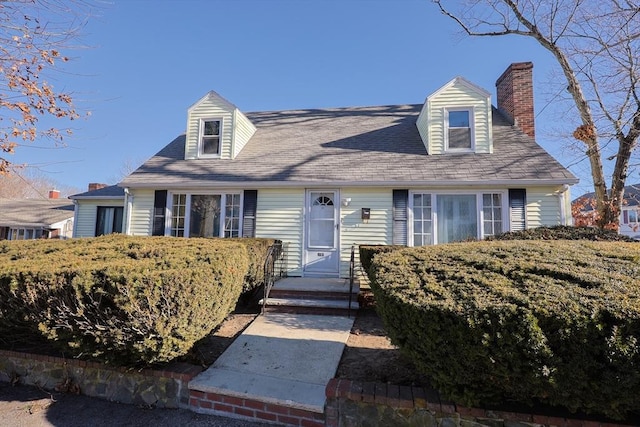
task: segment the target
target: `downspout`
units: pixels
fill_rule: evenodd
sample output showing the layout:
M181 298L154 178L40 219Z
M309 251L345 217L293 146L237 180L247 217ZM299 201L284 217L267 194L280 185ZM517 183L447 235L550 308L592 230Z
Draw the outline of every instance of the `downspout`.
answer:
M560 216L561 225L572 225L573 221L572 222L572 217L567 215L567 204L566 195L570 187L566 184L564 184L561 189L556 192L559 200Z
M130 229L131 215L133 200L133 195L131 195L128 188L124 188L125 198L124 203L125 201L125 207L126 211L125 220L124 235L130 235Z
M74 199L73 198L72 202L74 205L74 218L73 223L72 238L76 238L77 236L78 213L79 207L78 200Z

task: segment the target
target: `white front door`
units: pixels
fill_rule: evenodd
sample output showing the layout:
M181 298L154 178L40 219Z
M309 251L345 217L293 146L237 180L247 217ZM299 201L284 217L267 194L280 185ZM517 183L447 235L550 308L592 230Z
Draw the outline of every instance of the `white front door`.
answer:
M339 208L338 191L333 190L307 191L307 199L305 229L304 276L339 277L339 252L338 248L339 230Z

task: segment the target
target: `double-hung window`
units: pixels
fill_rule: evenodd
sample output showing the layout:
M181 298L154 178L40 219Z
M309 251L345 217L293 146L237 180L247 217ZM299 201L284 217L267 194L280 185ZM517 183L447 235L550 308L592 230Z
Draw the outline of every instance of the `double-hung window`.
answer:
M193 194L177 194L172 195L171 217L170 222L170 235L177 237L239 237L241 228L241 193Z
M410 198L411 225L410 236L411 234L410 244L417 246L446 243L486 237L503 232L504 216L506 209L504 205L506 199L502 193L447 194L442 193L413 192Z
M219 157L221 149L222 121L221 119L203 119L200 121L199 142L199 155L205 157Z
M462 152L474 150L474 130L473 125L474 119L473 114L473 110L468 108L463 108L459 109L445 109L445 116L446 140L446 151L458 151Z
M97 211L96 226L95 235L98 236L114 233L122 233L123 215L124 207L108 207L98 206Z

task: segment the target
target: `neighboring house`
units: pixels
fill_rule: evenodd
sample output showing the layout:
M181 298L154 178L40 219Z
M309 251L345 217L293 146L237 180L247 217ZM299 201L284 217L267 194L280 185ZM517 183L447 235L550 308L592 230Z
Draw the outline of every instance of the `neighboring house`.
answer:
M73 237L93 237L107 234L123 232L124 205L125 191L124 189L115 185L108 186L107 184L94 183L90 183L87 192L74 195L69 197L75 203L75 217L73 233Z
M639 240L640 240L640 183L626 186L625 185L622 205L619 220L619 224L618 233ZM582 225L591 226L595 225L596 220L595 201L595 193L591 192L583 195L575 199L572 203L572 211L576 225Z
M0 199L0 240L48 239L53 238L64 239L72 237L74 206L68 200L59 200L59 191L53 190L49 192L49 199Z
M244 113L213 90L188 109L186 134L179 136L118 184L125 189L123 231L131 235L269 237L281 239L287 246L288 275L347 277L352 244L382 244L427 245L484 237L511 230L571 223L569 186L578 180L535 142L531 62L512 64L497 81L497 109L492 107L490 93L463 78L455 78L428 97L423 104ZM78 209L76 231L85 223L82 210ZM87 226L96 217L88 213ZM84 201L75 195L79 208Z

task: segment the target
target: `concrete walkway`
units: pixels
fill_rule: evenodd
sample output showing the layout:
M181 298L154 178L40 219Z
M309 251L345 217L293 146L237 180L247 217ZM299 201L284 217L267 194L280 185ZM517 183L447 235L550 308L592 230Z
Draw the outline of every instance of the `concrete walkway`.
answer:
M261 401L320 413L324 411L326 385L334 376L353 323L353 318L337 316L294 314L274 314L257 317L252 323L228 348L211 367L192 380L189 385L190 390L222 394Z

